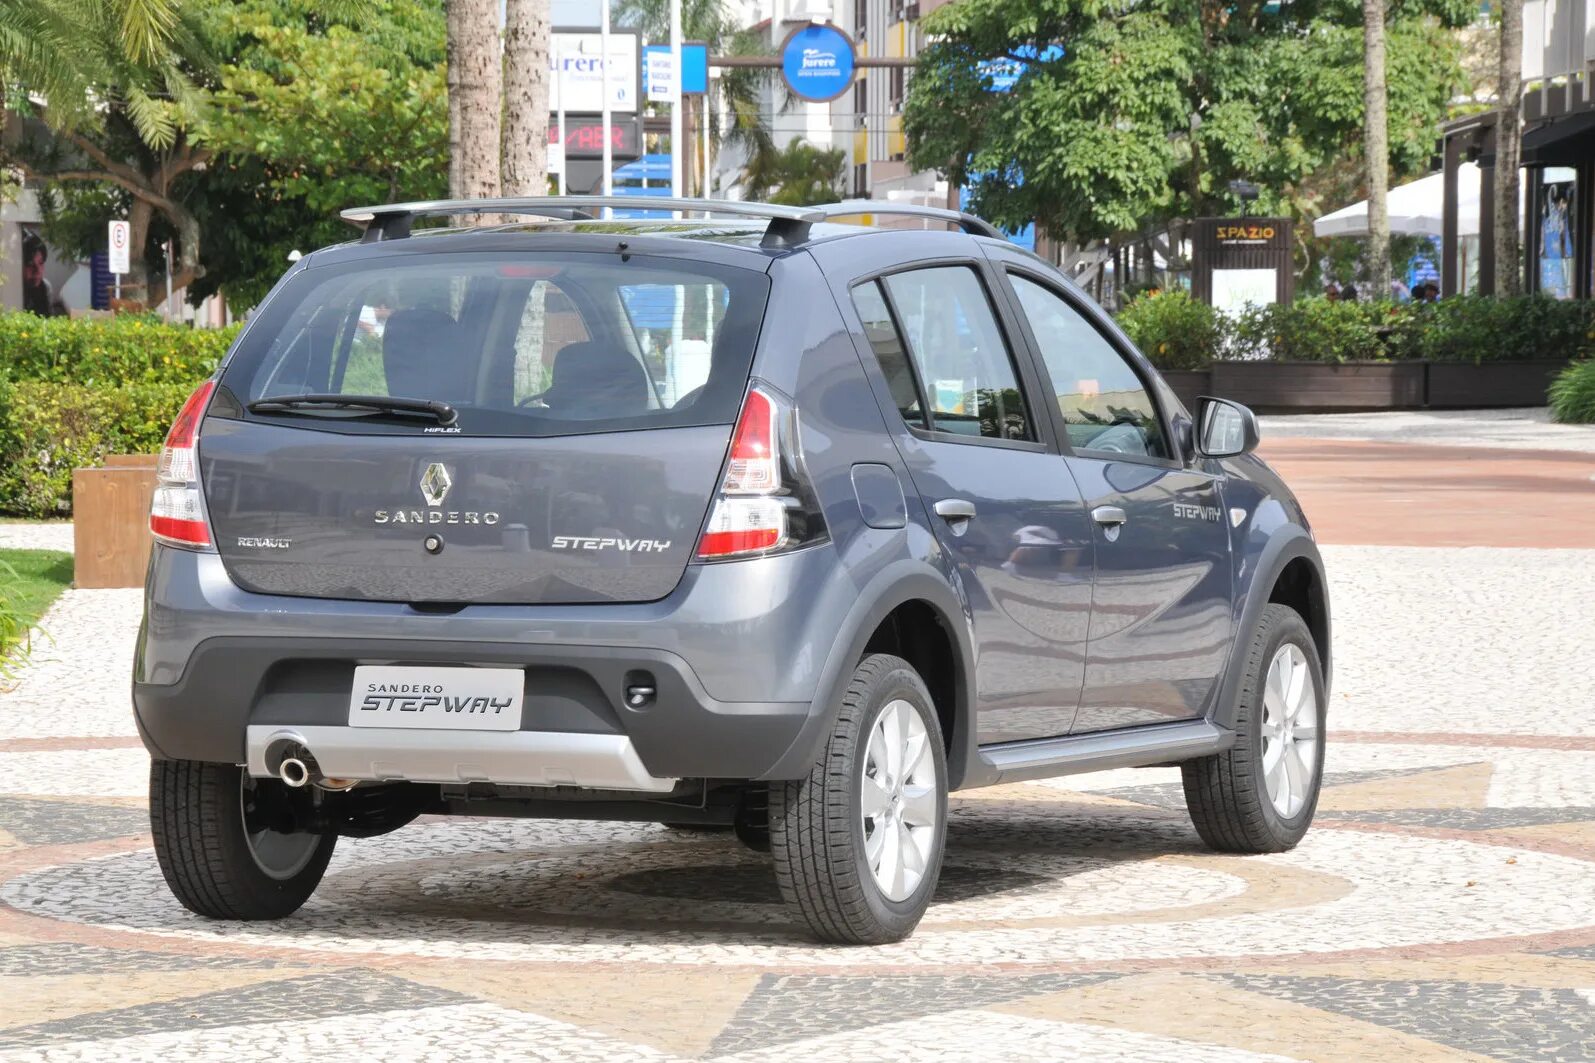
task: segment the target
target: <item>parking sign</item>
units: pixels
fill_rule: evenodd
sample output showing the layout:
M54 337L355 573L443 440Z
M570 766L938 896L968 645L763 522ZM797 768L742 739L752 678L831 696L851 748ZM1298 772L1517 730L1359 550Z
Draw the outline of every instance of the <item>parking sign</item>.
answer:
M114 220L109 222L108 232L109 262L109 271L115 274L125 274L130 272L130 230L129 223L124 220Z

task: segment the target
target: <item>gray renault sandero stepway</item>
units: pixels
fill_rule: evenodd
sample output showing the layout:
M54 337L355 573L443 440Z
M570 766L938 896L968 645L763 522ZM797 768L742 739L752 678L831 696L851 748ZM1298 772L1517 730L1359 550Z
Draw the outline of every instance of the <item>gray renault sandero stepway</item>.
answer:
M208 918L270 920L295 912L315 890L339 836L379 836L426 814L635 819L686 829L733 828L746 844L769 853L791 913L823 941L879 944L909 935L937 888L952 790L1110 768L1179 764L1195 829L1211 847L1241 853L1280 852L1301 839L1315 811L1323 760L1331 630L1322 565L1301 507L1254 450L1257 422L1243 406L1206 398L1194 418L1113 323L1058 272L967 214L870 202L803 208L668 199L650 204L684 216L656 221L597 221L601 208L637 201L567 197L396 205L345 212L365 237L303 257L259 307L215 375L188 400L167 439L150 523L155 539L132 691L139 727L151 755L151 821L159 864L179 901ZM410 231L423 216L483 213L525 216L523 224ZM913 229L838 224L866 212Z

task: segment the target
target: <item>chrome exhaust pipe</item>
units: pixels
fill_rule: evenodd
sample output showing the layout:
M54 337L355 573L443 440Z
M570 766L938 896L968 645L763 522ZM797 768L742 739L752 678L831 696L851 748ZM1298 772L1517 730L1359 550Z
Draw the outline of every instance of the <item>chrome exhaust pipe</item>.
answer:
M309 782L311 777L311 770L304 760L290 756L283 759L280 763L278 771L280 780L287 786L291 788L301 788Z

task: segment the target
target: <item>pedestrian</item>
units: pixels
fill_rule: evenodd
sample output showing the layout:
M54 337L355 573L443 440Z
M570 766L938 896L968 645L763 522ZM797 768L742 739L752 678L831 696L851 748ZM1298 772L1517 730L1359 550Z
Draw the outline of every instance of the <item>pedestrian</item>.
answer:
M1392 277L1391 284L1391 296L1397 303L1405 303L1413 300L1413 291L1398 277Z
M1349 282L1341 289L1341 301L1352 302L1358 301L1358 292L1354 284Z
M1334 280L1330 280L1326 285L1324 294L1326 299L1330 302L1335 302L1339 300L1341 295L1340 289L1338 285Z

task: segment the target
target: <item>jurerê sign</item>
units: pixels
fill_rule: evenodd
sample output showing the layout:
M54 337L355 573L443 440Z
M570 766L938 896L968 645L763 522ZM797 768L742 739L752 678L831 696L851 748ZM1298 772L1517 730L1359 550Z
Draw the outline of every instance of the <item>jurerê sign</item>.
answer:
M852 40L840 28L828 23L801 26L788 35L781 49L782 72L786 85L795 96L811 102L827 102L841 96L851 85L856 64Z

